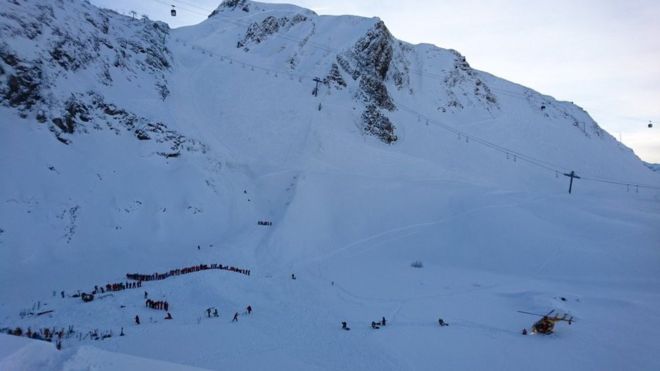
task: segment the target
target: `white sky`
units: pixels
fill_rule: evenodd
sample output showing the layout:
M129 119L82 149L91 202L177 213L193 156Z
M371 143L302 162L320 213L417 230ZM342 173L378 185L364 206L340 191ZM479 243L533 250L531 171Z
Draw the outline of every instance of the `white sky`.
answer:
M660 163L660 0L654 0L434 0L304 0L276 1L262 0L262 2L287 2L311 9L320 14L346 14L381 17L396 38L413 43L425 42L460 51L473 67L526 86L561 100L572 101L587 110L601 126L634 150L645 161ZM222 0L90 0L94 4L126 14L131 10L168 23L173 27L200 23ZM177 17L170 17L170 4L177 5ZM653 121L654 128L646 128L649 120Z

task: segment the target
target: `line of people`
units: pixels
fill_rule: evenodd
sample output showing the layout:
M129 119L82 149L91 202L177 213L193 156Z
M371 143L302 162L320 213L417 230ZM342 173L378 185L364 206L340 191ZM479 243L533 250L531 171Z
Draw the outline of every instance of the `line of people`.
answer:
M142 287L141 282L129 282L113 283L109 283L104 286L96 286L95 284L92 294L120 291L127 289L133 289Z
M130 273L126 274L127 279L134 280L139 282L146 281L163 280L170 277L212 269L217 269L230 271L244 274L249 276L251 272L247 269L238 268L233 266L224 265L217 263L212 263L211 265L203 264L177 269L170 270L169 272L148 274Z

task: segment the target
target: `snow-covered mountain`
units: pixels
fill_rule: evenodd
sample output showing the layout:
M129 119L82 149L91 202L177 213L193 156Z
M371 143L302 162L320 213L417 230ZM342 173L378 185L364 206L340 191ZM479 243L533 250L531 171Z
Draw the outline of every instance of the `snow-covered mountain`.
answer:
M646 166L653 171L658 172L660 172L660 164L654 163L645 163Z
M658 362L651 351L654 333L644 323L657 319L660 222L660 176L599 126L581 108L474 69L460 53L425 44L413 45L396 39L381 20L349 16L323 16L297 6L226 0L199 25L175 29L148 19L134 19L75 0L11 0L0 8L0 193L0 276L3 280L0 327L75 327L78 333L125 329L128 335L92 343L107 350L200 367L327 369L437 369L440 362L453 369L586 369L657 368ZM162 321L159 312L145 308L141 290L126 290L85 303L58 295L125 280L126 272L150 273L215 262L251 269L249 277L214 270L145 284L145 290L172 303L174 321ZM552 338L525 338L518 332L532 321L515 310L547 312L550 308L572 313L578 320ZM251 303L256 313L232 325L227 317ZM16 315L36 303L56 311L46 316ZM366 325L384 315L391 323L376 335ZM204 318L207 307L220 307L221 319ZM64 341L65 349L91 343L74 337ZM564 355L538 365L549 348ZM434 324L441 315L453 325L440 331ZM354 326L349 334L336 328L342 319ZM567 194L570 171L580 176ZM136 313L143 318L142 326L131 325ZM4 364L12 367L20 357L12 356ZM52 368L67 368L61 358ZM625 316L626 325L611 321ZM409 266L419 259L422 269Z

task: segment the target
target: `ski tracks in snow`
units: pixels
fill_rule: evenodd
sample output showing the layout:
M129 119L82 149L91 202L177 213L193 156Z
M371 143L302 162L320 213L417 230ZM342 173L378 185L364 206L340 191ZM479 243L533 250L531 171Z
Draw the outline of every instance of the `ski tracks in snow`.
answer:
M528 200L503 204L482 206L459 212L453 214L436 220L425 222L411 224L383 231L351 242L338 249L322 255L307 262L307 264L317 263L334 257L358 246L367 244L369 242L378 240L384 237L416 229L429 227L441 224L447 223L457 218L472 215L484 210L498 208L508 208L518 206L525 202L536 201L543 197L538 197L531 200ZM376 246L374 243L360 248L355 249L356 252ZM414 231L407 235L412 235L418 233Z

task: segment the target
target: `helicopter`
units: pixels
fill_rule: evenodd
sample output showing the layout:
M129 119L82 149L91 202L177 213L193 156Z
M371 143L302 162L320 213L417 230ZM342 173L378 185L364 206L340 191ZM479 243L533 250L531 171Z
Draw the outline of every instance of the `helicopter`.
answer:
M533 324L530 331L533 334L538 334L549 335L553 333L556 322L565 321L570 325L574 322L574 318L566 313L562 315L556 314L553 317L552 315L555 311L554 309L544 315L521 311L517 311L521 313L543 317ZM523 335L527 335L528 333L526 329L523 329Z

